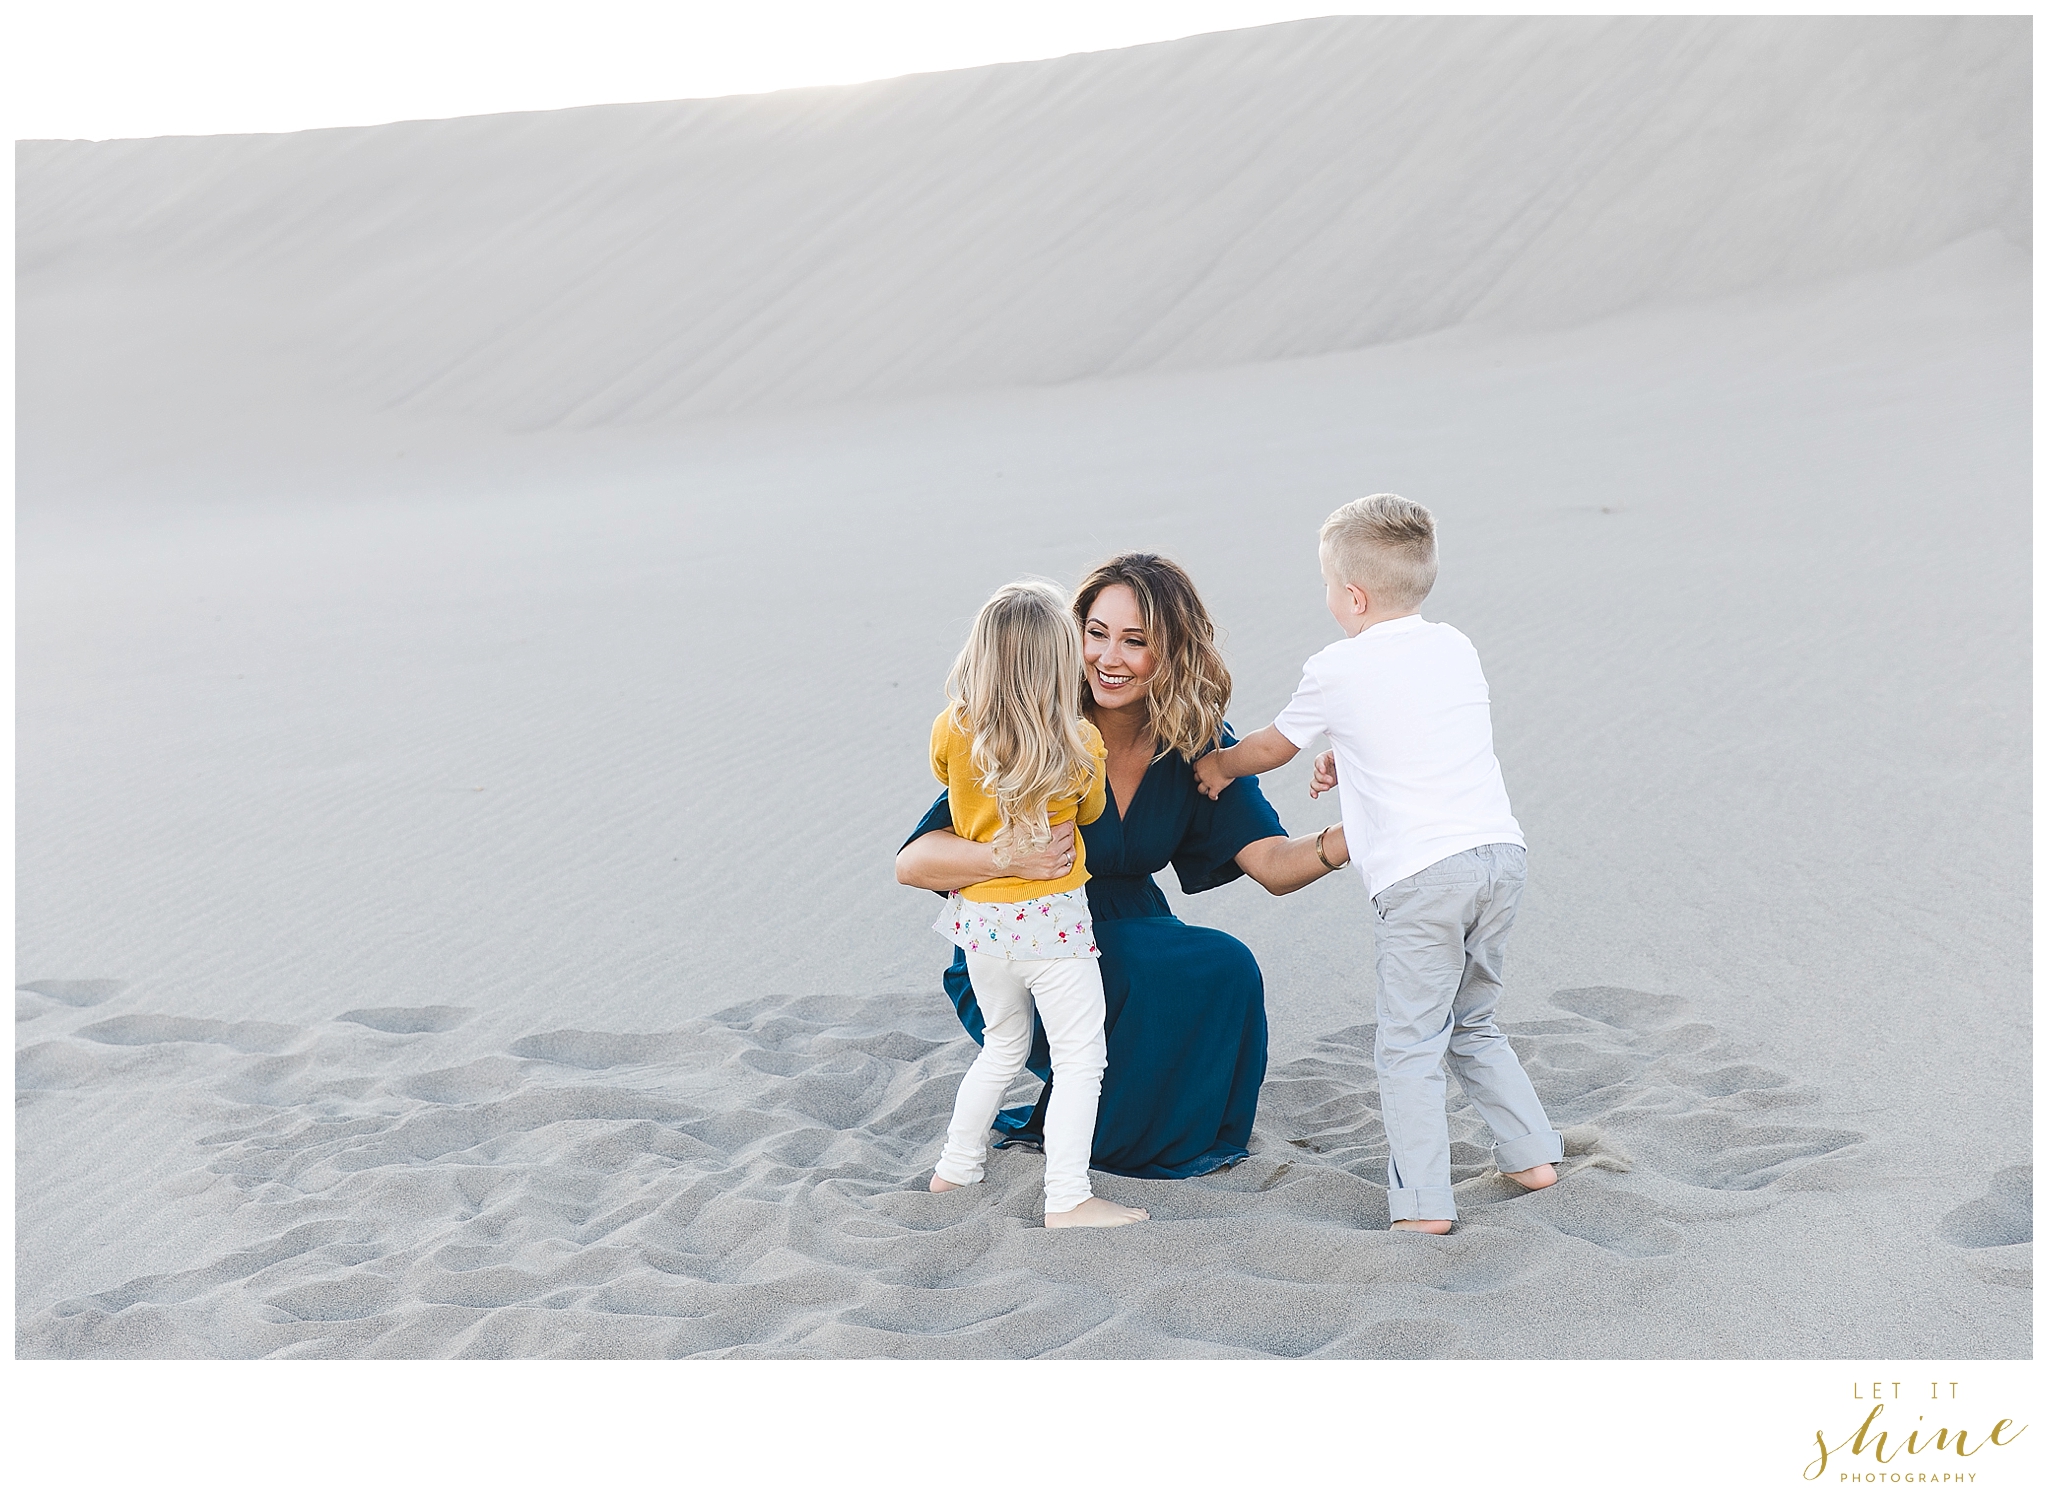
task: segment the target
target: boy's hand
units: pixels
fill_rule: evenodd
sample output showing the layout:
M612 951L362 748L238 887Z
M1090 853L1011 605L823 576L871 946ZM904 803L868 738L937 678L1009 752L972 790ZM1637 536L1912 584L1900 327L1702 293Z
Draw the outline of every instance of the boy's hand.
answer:
M1338 783L1334 752L1328 749L1316 756L1308 793L1312 799L1327 791L1334 789Z
M1220 771L1220 751L1208 754L1196 762L1194 769L1199 790L1213 800L1217 799L1222 791L1236 778Z

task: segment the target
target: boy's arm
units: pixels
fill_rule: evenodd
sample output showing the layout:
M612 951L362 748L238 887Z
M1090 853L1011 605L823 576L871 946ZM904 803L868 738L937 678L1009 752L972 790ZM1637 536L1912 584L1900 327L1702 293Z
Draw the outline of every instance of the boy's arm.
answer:
M1212 752L1195 763L1195 773L1200 790L1214 800L1234 780L1241 776L1261 774L1288 763L1300 750L1273 726L1267 726L1240 740L1236 745Z

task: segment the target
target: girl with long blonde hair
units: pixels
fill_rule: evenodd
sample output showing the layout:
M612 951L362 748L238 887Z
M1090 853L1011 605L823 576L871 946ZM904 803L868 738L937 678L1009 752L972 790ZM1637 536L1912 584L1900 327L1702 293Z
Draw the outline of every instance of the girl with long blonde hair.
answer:
M1144 1219L1147 1213L1094 1197L1088 1174L1101 1079L1106 1061L1103 993L1086 894L1085 843L1077 829L1064 873L1036 880L1005 873L952 892L935 928L962 949L983 1014L982 1051L962 1081L931 1191L942 1192L982 1181L989 1134L1004 1094L1028 1060L1035 1013L1045 1025L1057 1087L1044 1122L1046 1226L1116 1226ZM1079 629L1066 594L1054 584L1027 579L1002 587L982 608L948 679L948 705L932 725L931 768L947 790L956 835L993 846L996 869L1007 872L1021 854L1046 850L1057 824L1094 822L1105 807L1104 749L1097 729L1081 717L1082 651Z
M1182 920L1159 886L1168 871L1191 898L1244 879L1278 896L1302 889L1347 863L1343 826L1290 835L1254 778L1236 780L1213 801L1198 788L1192 762L1234 737L1222 722L1231 687L1215 624L1189 575L1169 557L1128 551L1087 572L1075 592L1073 613L1082 634L1083 714L1102 737L1109 793L1100 820L1086 829L1090 934L1101 950L1111 1061L1101 1080L1091 1167L1132 1179L1190 1179L1246 1159L1268 1057L1264 979L1254 953L1230 933ZM999 870L991 844L959 837L950 790L935 798L895 858L899 882L944 896L999 876L1061 877L1074 844L1074 825L1053 820L1053 839L1043 850L1024 846ZM1065 1078L1033 1106L1002 1112L995 1120L995 1144L1039 1145L1045 1118L1068 1088ZM954 949L942 981L969 1036L982 1035L980 1001L964 949ZM1041 1081L1049 1078L1046 1050L1034 1047L1027 1064Z

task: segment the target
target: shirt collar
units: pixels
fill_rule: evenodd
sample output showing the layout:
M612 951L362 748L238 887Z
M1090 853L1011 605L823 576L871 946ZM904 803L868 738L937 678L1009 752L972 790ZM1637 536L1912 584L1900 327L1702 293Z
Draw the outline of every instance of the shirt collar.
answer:
M1362 640L1374 635L1387 636L1402 634L1422 627L1429 623L1418 614L1380 622L1363 631L1356 639Z

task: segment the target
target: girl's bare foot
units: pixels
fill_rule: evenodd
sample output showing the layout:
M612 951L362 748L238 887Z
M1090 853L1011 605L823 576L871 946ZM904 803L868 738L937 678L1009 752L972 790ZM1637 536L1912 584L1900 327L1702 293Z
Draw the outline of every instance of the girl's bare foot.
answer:
M1122 1205L1096 1197L1090 1197L1072 1209L1058 1213L1046 1213L1044 1222L1046 1228L1076 1227L1118 1227L1150 1218L1147 1210Z
M1527 1189L1538 1190L1552 1185L1558 1180L1556 1170L1552 1164L1543 1163L1522 1171L1502 1174Z
M929 1191L933 1193L941 1193L954 1190L962 1186L942 1178L935 1173L929 1184Z
M1412 1231L1440 1235L1451 1233L1454 1221L1427 1219L1393 1221L1391 1229Z

